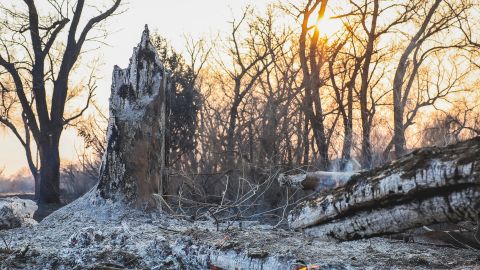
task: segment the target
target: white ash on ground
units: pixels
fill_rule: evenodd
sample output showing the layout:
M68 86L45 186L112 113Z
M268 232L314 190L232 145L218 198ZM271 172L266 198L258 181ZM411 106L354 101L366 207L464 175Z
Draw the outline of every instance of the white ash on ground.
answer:
M348 242L322 241L307 237L303 233L271 228L271 226L243 224L242 228L235 226L220 226L219 232L213 223L184 221L153 212L147 213L129 208L119 203L114 204L99 199L93 191L84 197L54 213L32 228L19 228L0 232L3 242L0 246L0 261L1 269L212 269L213 265L219 269L293 269L303 263L318 266L322 269L437 269L441 268L458 269L475 269L480 266L480 256L479 251L432 246L412 243L395 242L382 238Z
M6 198L0 198L0 230L10 229L25 226L29 226L34 225L37 223L33 218L34 213L38 209L37 204L33 201L29 200L21 199L17 197L10 197Z

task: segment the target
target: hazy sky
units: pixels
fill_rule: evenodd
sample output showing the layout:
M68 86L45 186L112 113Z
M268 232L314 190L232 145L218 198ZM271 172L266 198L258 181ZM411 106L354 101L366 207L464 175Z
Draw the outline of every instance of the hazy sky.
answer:
M117 64L121 67L126 67L134 46L139 42L144 25L148 24L151 31L156 31L169 40L174 47L181 51L184 47L184 34L188 34L194 37L213 37L220 32L226 34L230 27L228 23L234 17L239 17L244 6L248 4L258 10L264 10L266 6L272 0L148 0L130 0L123 8L127 10L122 14L109 20L108 28L111 32L106 41L110 46L104 46L86 56L84 60L98 55L103 63L98 73L102 78L98 83L96 98L101 104L106 104L110 93L111 74L113 65ZM0 168L5 167L5 174L13 174L22 168L26 167L25 155L23 149L16 139L3 128L0 132ZM63 133L62 140L61 155L63 160L75 160L77 151L83 146L76 136L74 130L67 130ZM7 0L19 6L23 5L20 0Z

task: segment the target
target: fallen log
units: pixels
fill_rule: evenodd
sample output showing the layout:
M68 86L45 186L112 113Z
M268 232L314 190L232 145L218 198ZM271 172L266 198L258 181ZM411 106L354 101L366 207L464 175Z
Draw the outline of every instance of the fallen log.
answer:
M278 180L280 186L298 188L305 190L309 190L320 191L329 190L341 186L345 185L348 181L356 172L337 172L317 171L314 172L308 172L304 174L300 174L290 175L280 174L277 180Z
M398 233L413 228L443 222L456 222L464 220L476 220L480 205L480 136L473 139L443 148L437 147L420 149L396 161L373 170L353 175L346 184L331 191L321 194L315 199L304 202L290 212L288 219L291 228L304 228L308 234L320 237L332 237L344 240L350 240L388 234Z

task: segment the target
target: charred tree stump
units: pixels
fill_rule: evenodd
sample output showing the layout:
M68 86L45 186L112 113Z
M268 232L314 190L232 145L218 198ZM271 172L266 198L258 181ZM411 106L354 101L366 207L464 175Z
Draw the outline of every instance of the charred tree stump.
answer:
M289 215L289 225L293 228L304 228L307 234L320 237L332 237L343 240L350 240L388 234L398 233L409 229L441 222L456 222L466 220L475 220L480 210L480 137L442 148L427 148L418 150L394 162L373 170L353 175L347 184L325 193L320 194L317 198L303 203L291 211Z
M153 206L155 202L152 194L163 194L163 180L165 176L165 137L167 76L164 68L160 61L156 51L150 42L148 28L145 27L140 44L135 48L127 69L121 69L117 66L114 67L110 101L110 115L107 136L107 149L102 161L98 187L98 193L101 197L115 201L122 201L130 205L138 206Z

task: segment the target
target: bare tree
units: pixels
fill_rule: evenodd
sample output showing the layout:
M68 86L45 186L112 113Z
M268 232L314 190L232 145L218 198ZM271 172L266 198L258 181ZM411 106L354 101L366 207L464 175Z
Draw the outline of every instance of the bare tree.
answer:
M0 40L3 46L0 52L0 65L12 81L12 88L21 107L21 114L25 128L25 136L21 137L17 127L11 119L3 117L1 122L12 131L24 146L29 164L32 168L32 155L30 145L30 135L32 136L39 151L40 164L39 175L35 169L31 169L38 183L36 192L40 202L55 203L60 203L59 176L60 163L59 146L60 138L64 127L81 116L85 110L73 115L65 115L65 106L69 93L69 79L71 72L81 53L85 42L91 39L90 31L97 27L115 12L119 7L121 0L112 1L111 5L104 11L86 21L85 25L80 25L84 11L88 6L84 0L79 0L73 3L62 1L48 1L51 11L45 15L39 14L35 0L24 0L26 11L18 10L6 4L1 5L2 14L16 18L13 23L7 19L1 22L2 26L9 30L2 33ZM60 33L65 29L69 29L63 44L64 49L55 53L53 47L57 44L62 44L59 38L64 36ZM51 88L52 92L51 99L46 92ZM24 54L19 54L15 49L22 50ZM89 106L89 97L85 108ZM31 97L27 96L31 90Z
M371 137L374 118L381 101L386 95L388 91L380 88L380 82L386 71L385 64L392 56L393 52L385 49L385 44L380 48L379 43L382 37L392 32L394 28L407 22L414 16L411 5L388 1L382 2L378 0L372 0L361 2L350 0L351 10L344 14L337 16L347 20L350 25L359 25L359 27L349 27L356 30L352 33L354 38L353 41L360 44L355 52L357 58L361 60L359 75L360 82L359 89L355 91L357 93L359 101L361 126L362 131L361 140L361 159L363 168L371 168L374 164ZM391 12L394 10L398 12Z
M454 111L438 112L432 116L429 124L424 128L422 136L422 145L429 146L445 146L454 143L476 136L480 135L480 129L470 126L467 122L467 117L470 111L472 110L468 109L462 112ZM467 131L469 136L465 136L464 131Z
M429 41L443 33L447 33L455 28L464 23L461 15L465 13L472 5L467 2L462 2L455 4L449 4L450 8L455 9L455 13L447 8L442 9L442 0L436 0L429 8L424 6L423 1L416 3L416 12L422 16L417 30L402 53L398 62L393 83L394 133L393 143L395 147L395 153L397 158L401 156L405 153L405 130L408 125L413 122L413 117L418 109L416 107L410 114L410 118L404 123L405 110L414 81L420 68L428 57L442 50L457 48L463 48L467 46L463 39L453 39L449 42L443 42L438 45L428 45ZM430 105L430 101L422 106Z
M234 163L235 149L235 133L240 105L245 97L254 87L260 77L273 62L272 53L278 48L278 44L273 44L274 41L272 27L272 21L268 19L249 24L247 30L248 36L242 41L239 40L239 33L240 29L246 21L250 9L247 8L244 12L242 17L238 22L233 20L230 43L229 54L232 58L233 64L233 69L224 68L229 77L233 82L233 90L232 103L230 108L226 141L227 160L228 166L232 167ZM258 16L254 19L261 19Z
M293 161L293 150L291 130L294 125L296 117L301 113L299 104L295 101L301 89L297 84L297 76L301 70L295 66L298 56L296 46L283 46L275 55L276 60L271 68L261 77L259 86L260 92L265 100L260 117L261 119L259 141L260 145L259 152L260 150L259 163L262 164L266 161L276 164L281 160L291 165ZM301 135L295 138L300 141Z
M320 77L320 71L326 60L325 52L321 47L326 44L320 39L320 30L317 25L309 26L310 17L317 11L317 16L316 18L317 24L324 16L328 0L309 0L301 12L302 20L301 32L299 39L299 53L303 76L303 84L305 95L305 102L304 107L305 113L308 118L313 130L319 153L320 169L327 169L330 165L328 153L327 135L325 131L324 114L322 103L319 93L320 88L325 85L325 81Z
M366 168L371 168L372 164L372 152L370 139L372 115L368 109L368 91L370 79L370 66L372 62L372 58L374 51L374 46L377 35L377 21L380 13L379 0L374 0L373 3L374 8L373 9L370 28L367 28L366 24L367 8L362 15L362 24L367 35L368 36L366 46L364 57L365 59L361 68L361 77L360 100L360 104L362 127L362 156L363 166Z
M351 155L353 143L353 113L354 99L355 83L360 73L360 69L363 61L363 56L358 56L356 45L354 38L353 32L351 30L344 32L344 40L339 42L336 49L332 54L329 60L329 68L330 78L335 97L343 122L343 137L344 135L339 169L343 171L346 167L347 163L351 160ZM341 50L349 40L351 43L351 48L352 52L341 52Z

